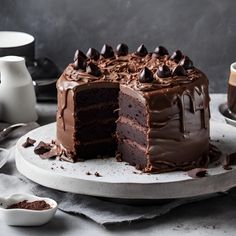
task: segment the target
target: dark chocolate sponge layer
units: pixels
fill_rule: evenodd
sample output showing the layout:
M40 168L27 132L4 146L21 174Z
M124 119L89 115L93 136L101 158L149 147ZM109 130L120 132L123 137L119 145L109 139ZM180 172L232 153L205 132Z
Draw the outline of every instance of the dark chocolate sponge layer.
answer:
M118 47L116 54L109 45L105 45L100 56L96 50L96 58L92 50L87 54L88 58L77 55L74 64L69 65L57 82L58 96L57 131L57 141L67 157L74 160L94 158L101 155L115 155L116 151L120 152L122 160L126 161L140 169L146 172L163 172L177 170L185 170L197 167L205 167L209 162L209 104L208 81L205 75L193 66L192 61L178 50L170 57L167 50L157 50L153 53L148 53L145 47L141 45L136 53L129 53L124 45Z

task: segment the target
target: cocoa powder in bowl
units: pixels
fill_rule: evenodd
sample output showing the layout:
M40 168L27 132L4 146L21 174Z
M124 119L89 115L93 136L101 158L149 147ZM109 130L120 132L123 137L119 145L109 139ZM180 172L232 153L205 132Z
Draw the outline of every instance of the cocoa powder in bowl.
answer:
M29 202L26 200L19 202L11 205L6 208L9 209L20 209L33 210L37 210L39 211L51 209L51 206L43 200L36 201L30 202Z

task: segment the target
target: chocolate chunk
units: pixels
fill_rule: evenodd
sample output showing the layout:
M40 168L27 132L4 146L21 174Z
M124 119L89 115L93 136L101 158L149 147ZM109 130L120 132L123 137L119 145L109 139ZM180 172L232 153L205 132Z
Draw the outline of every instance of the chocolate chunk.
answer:
M77 60L79 56L83 58L85 61L87 58L87 56L80 50L76 50L75 54L74 55L74 61L76 61Z
M139 75L139 82L144 83L151 83L153 80L154 79L153 76L152 72L146 67L141 71L141 73Z
M97 50L93 48L89 48L89 51L88 49L86 56L87 54L87 57L96 61L99 59L100 55L100 54Z
M173 69L172 74L173 78L175 76L186 76L187 74L186 70L181 66L179 65L177 66Z
M193 64L192 60L189 60L191 59L187 56L184 57L184 59L183 57L179 63L179 65L183 66L186 70L188 69L192 69L193 68Z
M86 175L90 175L92 174L88 171L87 173L86 171Z
M104 44L104 45L101 50L101 55L105 58L109 58L114 57L114 53L113 49L110 45Z
M42 141L40 141L40 143L35 147L34 152L35 154L40 155L44 154L45 153L50 151L51 149L51 145Z
M93 63L91 62L87 65L86 70L87 73L95 76L98 77L101 75L101 72L98 66L97 66Z
M118 44L116 48L116 54L119 56L126 56L128 53L128 46L126 44L120 43L122 44Z
M205 177L207 174L207 170L204 168L197 168L193 169L187 172L188 176L194 178L198 178Z
M34 142L35 144L36 140L32 139L28 137L27 137L26 141L22 144L22 147L26 148L32 146L34 146Z
M76 70L80 70L78 69L82 70L85 70L86 68L86 64L87 64L85 59L80 56L78 56L76 60L74 62L74 69Z
M156 72L158 77L163 78L170 77L171 75L171 71L167 65L161 65L163 66L159 66L157 70L157 72Z
M169 55L169 54L168 50L164 47L163 46L159 46L155 48L154 53L153 55L157 57L164 56L165 55Z
M145 46L143 45L145 44L141 44L138 48L136 52L134 53L137 55L141 57L145 57L148 53L148 52Z
M171 55L170 60L172 60L176 62L177 63L182 59L183 55L181 51L179 50L176 51Z

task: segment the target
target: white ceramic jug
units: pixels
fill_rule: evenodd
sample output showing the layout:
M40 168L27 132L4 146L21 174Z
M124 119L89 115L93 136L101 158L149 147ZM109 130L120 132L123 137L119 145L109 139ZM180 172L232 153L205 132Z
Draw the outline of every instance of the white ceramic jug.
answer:
M37 120L37 115L35 107L36 103L36 98L31 76L28 71L25 64L25 60L23 57L13 56L6 56L4 57L0 57L0 81L1 79L0 88L0 102L1 110L0 119L9 123L32 122Z

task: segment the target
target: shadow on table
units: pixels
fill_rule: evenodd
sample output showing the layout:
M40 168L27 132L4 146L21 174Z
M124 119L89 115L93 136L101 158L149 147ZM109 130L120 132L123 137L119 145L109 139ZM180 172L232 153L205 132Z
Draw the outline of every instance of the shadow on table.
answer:
M160 217L155 218L152 220L141 220L133 222L128 222L116 224L110 224L105 226L108 231L114 232L124 233L130 231L136 231L140 232L145 231L149 228L150 232L153 227L157 231L159 227L162 230L169 230L173 232L177 230L184 231L189 231L202 229L203 230L222 230L226 233L227 229L232 229L236 230L236 203L236 187L226 194L222 194L222 196L217 197L198 202L191 203L184 205L180 206L166 214Z
M50 235L52 232L54 236L55 235L58 233L58 235L66 235L66 231L67 232L70 230L68 225L66 225L64 217L62 216L55 215L55 217L48 223L42 226L28 227L12 227L13 230L20 234L28 235L28 230L30 230L30 235L40 235L41 232L42 234L43 235Z

